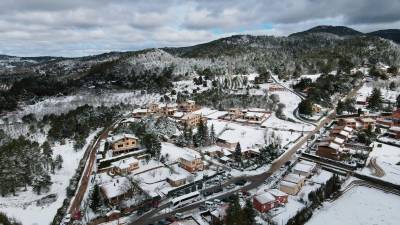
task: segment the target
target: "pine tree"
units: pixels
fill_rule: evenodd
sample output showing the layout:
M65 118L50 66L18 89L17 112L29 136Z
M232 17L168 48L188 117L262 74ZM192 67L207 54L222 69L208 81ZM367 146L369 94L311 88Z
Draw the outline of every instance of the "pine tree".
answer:
M298 109L300 114L307 115L312 115L312 102L310 100L306 99L304 100L302 100L299 104Z
M257 224L255 219L256 215L256 213L253 207L252 203L249 199L245 201L247 202L246 203L244 209L243 207L243 212L245 220L245 225L255 225Z
M215 131L213 123L211 126L210 137L210 144L215 144L216 142L216 136Z
M57 169L61 169L62 168L63 160L62 156L58 154L56 157L55 162Z
M161 147L161 143L157 137L157 136L151 133L148 133L144 135L143 140L143 144L152 157L156 157L157 159L160 157Z
M241 162L242 160L242 155L240 143L237 143L234 154L235 160L237 162Z
M370 97L369 98L367 108L370 109L377 111L379 111L381 109L382 105L382 100L381 91L379 89L375 88L374 88L372 93Z
M42 145L41 147L43 151L43 154L46 156L44 157L51 158L53 154L53 152L50 145L48 141L45 141Z
M92 195L91 196L90 207L92 210L96 212L97 210L101 205L101 200L100 195L99 188L98 184L95 184Z
M396 99L396 104L397 108L400 108L400 94L399 94Z
M344 103L340 100L339 99L336 109L337 114L341 115L343 113L344 109Z
M239 201L239 197L237 195L233 195L232 198L232 200L227 210L226 217L226 225L241 225L245 224L243 219L243 215Z

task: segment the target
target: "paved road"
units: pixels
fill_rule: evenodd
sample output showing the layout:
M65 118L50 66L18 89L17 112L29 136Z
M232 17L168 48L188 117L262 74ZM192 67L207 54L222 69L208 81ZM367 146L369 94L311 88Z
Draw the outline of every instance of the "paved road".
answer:
M88 187L91 174L92 174L96 158L96 152L99 146L100 142L100 140L107 138L109 133L113 130L115 125L119 123L122 120L119 120L115 122L104 131L102 133L95 141L88 146L85 152L86 156L88 154L89 156L85 165L84 171L81 176L80 182L76 192L75 191L76 194L72 200L71 201L70 206L68 211L71 215L75 215L75 213L80 211L81 204L84 196Z

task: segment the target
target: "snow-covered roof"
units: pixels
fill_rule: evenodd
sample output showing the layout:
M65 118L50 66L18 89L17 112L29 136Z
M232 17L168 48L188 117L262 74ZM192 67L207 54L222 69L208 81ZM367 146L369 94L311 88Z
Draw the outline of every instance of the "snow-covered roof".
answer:
M148 109L144 109L138 108L139 109L135 109L131 112L134 113L147 113L148 111Z
M230 157L224 156L220 158L220 160L225 162L230 161L232 160L229 158Z
M182 154L180 158L181 158L187 161L192 161L196 159L197 158L199 158L195 156L197 155L193 155L188 153L183 153L185 154Z
M296 164L293 169L296 171L298 171L310 173L315 167L315 165L313 166L314 165L305 164L301 162L300 162Z
M182 112L175 112L173 115L173 117L180 118L185 114Z
M333 140L333 142L334 142L338 144L343 144L345 140L337 137L336 136Z
M353 128L346 126L343 128L344 131L349 132L349 133L353 131Z
M248 108L247 111L250 112L266 112L266 110L262 108Z
M204 107L200 109L193 112L191 113L196 114L197 114L205 116L207 116L214 113L218 112L217 110L205 107Z
M343 118L343 122L344 121L348 123L354 123L357 121L353 118Z
M330 142L328 146L329 147L336 150L340 150L340 145L333 142Z
M168 177L169 180L174 181L179 181L187 178L187 174L177 173L175 173L171 175Z
M219 151L218 152L222 151L222 148L220 146L214 145L210 145L212 146L209 146L201 148L201 151L206 153L209 152L215 152Z
M124 177L120 177L122 178L118 178L118 182L115 180L112 182L100 185L100 187L103 191L103 192L109 200L110 199L119 196L123 195L126 192L124 188L127 184L129 182L128 178Z
M232 152L227 149L224 148L222 149L224 156L228 156L232 155Z
M225 204L223 205L218 207L214 210L210 212L212 215L218 218L224 218L226 215L226 211L229 207L229 204Z
M360 118L360 121L364 123L371 123L375 122L375 119L373 119L368 117L366 118Z
M265 193L258 195L257 194L254 198L261 204L265 204L270 202L274 202L275 201L275 197L270 193L269 192L265 192Z
M287 194L277 189L272 189L268 190L268 192L269 193L274 196L276 197L280 197L287 196Z
M119 134L108 138L107 140L110 142L115 142L125 138L133 139L137 139L135 140L139 139L133 134Z
M159 106L161 108L173 108L177 107L177 104L175 103L160 103Z
M119 160L120 161L112 162L111 164L112 166L120 168L120 169L124 169L129 168L130 165L136 163L140 162L135 158L131 157L132 158L127 158Z
M260 118L264 116L264 113L260 112L247 112L246 111L245 116L252 117L259 117Z
M291 187L295 187L298 185L296 183L290 182L284 180L283 179L280 183L281 186Z
M299 183L305 179L305 177L297 174L295 174L291 173L287 175L282 179L285 181L294 183L298 184Z
M348 137L350 136L350 133L344 130L342 130L338 133L343 136Z
M398 126L393 126L395 127L391 127L389 130L393 132L400 132L400 127Z

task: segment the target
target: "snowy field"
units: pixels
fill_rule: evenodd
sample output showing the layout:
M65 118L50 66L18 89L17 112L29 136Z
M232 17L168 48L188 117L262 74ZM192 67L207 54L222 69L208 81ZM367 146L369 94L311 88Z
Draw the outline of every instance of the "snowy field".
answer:
M331 203L324 203L322 208L314 213L313 217L305 224L310 225L336 225L340 224L351 225L395 225L399 224L400 218L400 198L399 196L383 192L379 190L366 187L356 187L351 189L337 200Z
M28 187L28 191L17 193L17 196L0 197L0 211L4 212L9 216L17 219L25 225L42 225L49 224L53 219L59 207L61 207L62 203L66 197L66 189L69 184L69 180L75 173L75 171L84 153L84 150L76 151L73 148L73 142L68 142L64 145L56 145L53 149L53 154L55 155L60 154L63 158L63 168L60 170L56 170L55 175L51 175L51 179L53 183L50 188L49 192L38 195L32 192L32 188ZM57 198L56 201L42 206L37 206L36 201L50 194L56 194ZM86 139L87 143L83 149L86 149L89 143L100 130L93 133Z
M315 128L314 127L308 124L297 122L296 123L294 122L278 119L275 114L274 112L262 125L264 127L273 128L283 130L289 130L291 129L295 131L311 131Z
M397 163L400 163L400 148L391 145L383 144L381 148L376 146L381 143L375 142L373 150L370 154L367 163L372 159L376 157L376 163L384 170L385 174L384 176L379 178L380 179L400 185L400 165ZM360 172L367 175L371 175L374 173L370 168L366 167Z

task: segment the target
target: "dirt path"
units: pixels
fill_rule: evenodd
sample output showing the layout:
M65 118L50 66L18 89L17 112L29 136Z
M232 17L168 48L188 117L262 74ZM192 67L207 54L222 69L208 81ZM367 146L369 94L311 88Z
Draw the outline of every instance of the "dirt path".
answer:
M372 157L370 161L368 166L372 169L373 173L371 174L378 177L383 177L385 174L384 170L380 167L376 161L376 157Z

